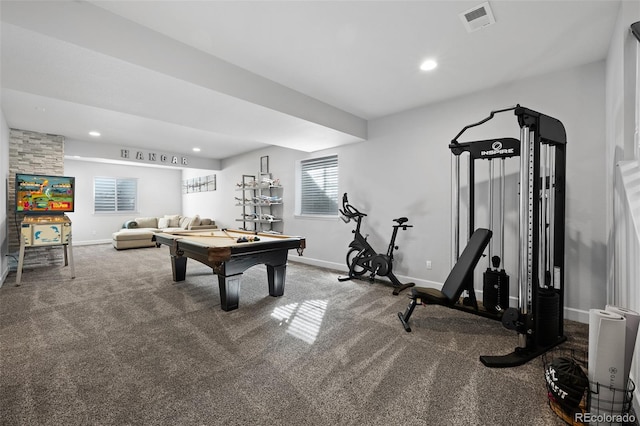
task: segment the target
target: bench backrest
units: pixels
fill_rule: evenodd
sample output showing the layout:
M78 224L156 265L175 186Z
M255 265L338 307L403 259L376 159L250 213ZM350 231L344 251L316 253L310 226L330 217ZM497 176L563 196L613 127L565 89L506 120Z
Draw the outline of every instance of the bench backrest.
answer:
M478 228L472 235L468 243L451 271L444 284L441 292L449 299L451 303L455 303L460 297L465 288L465 284L474 270L492 236L492 231L484 228Z

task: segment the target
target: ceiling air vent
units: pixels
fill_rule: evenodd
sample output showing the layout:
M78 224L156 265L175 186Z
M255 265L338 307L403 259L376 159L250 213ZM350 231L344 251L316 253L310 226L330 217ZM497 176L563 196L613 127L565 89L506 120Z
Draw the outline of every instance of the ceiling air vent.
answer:
M468 32L470 33L495 23L495 19L491 10L489 3L485 2L464 12L459 15Z

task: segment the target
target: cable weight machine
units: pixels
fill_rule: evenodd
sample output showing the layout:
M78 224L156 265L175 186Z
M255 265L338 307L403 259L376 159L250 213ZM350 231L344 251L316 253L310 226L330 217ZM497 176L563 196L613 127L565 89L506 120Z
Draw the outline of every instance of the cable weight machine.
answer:
M481 356L480 360L486 367L501 368L522 365L566 340L563 324L564 292L564 270L566 135L564 127L559 120L518 105L514 107L491 112L487 118L463 128L449 145L455 160L453 197L455 221L452 231L454 264L441 289L418 287L411 288L410 302L404 312L398 312L398 317L406 332L411 332L409 320L418 304L435 304L502 321L503 326L518 332L518 345L512 353L500 356ZM475 193L474 187L475 159L502 159L520 156L519 180L518 247L518 307L488 310L478 305L473 285L474 269L493 235L491 229L476 228L474 223ZM478 126L493 118L495 114L513 110L520 127L520 139L504 138L462 143L457 140L467 129ZM469 211L468 240L463 252L459 252L460 222L460 155L466 151L470 154L468 180ZM469 295L459 302L464 291ZM500 216L501 227L505 216ZM504 195L500 202L504 206Z
M473 146L474 142L460 143L456 141L467 129L480 125L489 120L497 113L513 110L520 127L519 213L518 252L518 308L508 308L503 312L501 320L504 326L518 332L518 345L512 353L500 356L481 356L480 360L485 366L497 368L522 365L566 340L564 333L564 241L565 237L566 133L563 125L559 120L517 105L516 107L491 112L490 116L480 122L464 127L449 146L456 157L455 177L456 221L454 228L454 254L458 252L460 195L459 190L459 155ZM473 230L473 207L474 203L473 184L473 161L470 161L469 178L469 229Z
M502 138L468 142L457 142L458 137L467 129L476 125L466 126L456 137L449 146L455 158L455 168L453 193L455 220L453 231L453 248L452 259L454 264L460 260L460 206L461 202L460 159L463 153L468 153L468 211L467 240L471 240L472 233L476 230L475 223L475 210L476 192L475 188L476 160L488 160L489 166L488 193L489 219L490 227L493 237L494 197L493 193L494 183L494 161L500 160L501 164L500 173L500 247L499 256L492 256L492 240L488 241L489 253L489 264L484 275L483 304L479 306L476 299L473 283L473 271L468 272L467 282L464 287L467 294L463 301L464 305L474 308L472 313L493 319L501 320L504 310L508 307L509 277L503 269L499 270L500 262L504 260L504 215L505 193L505 159L520 156L520 140L513 138Z

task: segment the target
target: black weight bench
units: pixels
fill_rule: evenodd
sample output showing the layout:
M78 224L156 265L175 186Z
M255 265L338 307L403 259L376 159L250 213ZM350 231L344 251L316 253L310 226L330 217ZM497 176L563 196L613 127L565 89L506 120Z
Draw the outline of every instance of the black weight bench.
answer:
M414 287L410 296L411 301L404 313L398 312L398 316L403 326L407 332L411 331L408 322L419 300L427 304L433 304L447 306L453 308L458 307L458 303L463 291L467 290L469 295L469 304L476 314L479 310L473 287L473 272L492 236L492 231L482 228L478 228L472 235L467 245L445 281L441 291L434 288Z

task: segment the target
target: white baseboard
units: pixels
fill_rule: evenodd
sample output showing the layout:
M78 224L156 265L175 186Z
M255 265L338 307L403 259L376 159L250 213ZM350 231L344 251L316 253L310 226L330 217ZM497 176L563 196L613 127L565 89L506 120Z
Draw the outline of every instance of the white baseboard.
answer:
M302 256L289 256L288 259L290 262L299 263L320 267L331 270L342 271L346 269L344 264L340 264L306 257Z
M111 243L113 239L105 239L103 240L99 240L79 241L73 241L72 244L74 246L82 246L91 245L104 244Z
M289 260L293 262L297 262L333 270L339 271L346 275L347 273L345 264L331 262L305 257L290 256ZM589 323L589 312L573 308L564 307L564 317L565 319L587 324ZM414 282L419 287L428 287L440 290L442 289L443 283L411 277L398 275L398 279L402 282ZM510 306L514 307L518 307L518 299L515 297L510 297ZM476 293L479 300L482 299L482 290L476 290Z
M565 307L564 310L564 315L565 319L566 319L586 324L590 323L589 322L589 312L587 311L577 309L573 308L569 308Z
M348 271L344 263L335 263L306 257L290 256L288 261L301 263L333 270L340 272L344 275L346 275ZM441 289L443 284L427 280L405 276L397 275L398 279L402 282L414 282L416 286L427 287L432 287Z

